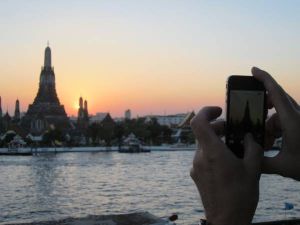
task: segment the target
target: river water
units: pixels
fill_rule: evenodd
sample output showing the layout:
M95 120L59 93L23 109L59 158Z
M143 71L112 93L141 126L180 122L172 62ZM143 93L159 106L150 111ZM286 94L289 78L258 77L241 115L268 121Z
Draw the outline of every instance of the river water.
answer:
M69 217L80 217L93 214L109 214L147 211L161 217L167 217L174 213L179 214L177 224L195 224L203 214L203 208L195 186L189 176L190 169L194 153L190 151L182 151L178 152L155 152L140 154L100 153L66 153L24 157L5 156L0 157L0 224L12 222L28 222L57 219ZM259 205L255 217L255 221L261 221L282 219L300 216L300 183L293 180L273 175L262 175L260 187L261 192ZM294 210L284 211L284 202L294 203Z

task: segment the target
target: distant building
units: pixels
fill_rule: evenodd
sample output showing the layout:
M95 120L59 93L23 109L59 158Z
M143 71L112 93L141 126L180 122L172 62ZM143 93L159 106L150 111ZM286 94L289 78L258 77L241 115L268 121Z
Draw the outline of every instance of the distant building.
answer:
M10 129L11 125L11 121L12 119L8 112L6 112L2 119L2 120L4 131L8 131Z
M77 125L79 129L87 129L89 124L89 118L88 109L88 105L87 100L84 101L84 105L83 103L83 99L81 96L79 99L79 105L77 121Z
M60 128L63 131L69 129L70 127L69 119L68 118L63 105L61 105L56 92L55 82L55 78L54 69L51 64L51 50L49 46L45 49L44 65L42 68L40 75L39 87L38 92L35 98L33 103L29 105L28 110L25 115L22 119L22 125L25 129L33 134L37 134L38 135L42 133L50 127Z
M99 124L100 123L104 121L113 121L112 117L111 117L110 113L104 112L100 112L96 113L96 115L92 115L90 118L89 122L90 124L95 123Z
M146 121L144 122L148 122L152 120L150 119L154 119L153 118L157 120L157 121L160 125L164 125L170 127L177 127L186 117L188 113L180 113L182 114L168 115L156 115L146 116Z
M116 123L120 123L124 121L126 119L123 117L114 117L113 119Z
M69 120L74 123L77 123L78 119L79 118L73 115L71 115L70 117L69 115Z
M115 123L115 121L114 121L109 113L108 112L106 116L105 116L101 122L101 124L108 126L107 125L113 126Z
M8 110L3 116L1 97L0 98L0 134L2 134L10 130L12 130L23 136L25 135L25 131L20 125L21 114L20 111L20 103L18 99L16 101L14 116L10 116L8 112Z
M181 128L190 128L190 124L191 120L195 117L195 112L193 111L191 112L186 114L185 118L184 118L180 124L178 124L178 127Z
M125 116L124 114L125 119L126 119L130 120L131 118L131 110L129 109L128 108L125 112Z
M26 112L22 111L20 114L20 118L22 119L26 114Z

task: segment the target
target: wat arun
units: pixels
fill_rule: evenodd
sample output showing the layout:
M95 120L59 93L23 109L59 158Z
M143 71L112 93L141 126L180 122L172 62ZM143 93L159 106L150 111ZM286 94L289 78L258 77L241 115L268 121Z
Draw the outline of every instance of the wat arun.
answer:
M51 63L51 50L48 45L45 50L44 65L41 70L39 82L39 87L38 92L35 98L33 103L28 106L28 110L25 115L22 119L22 126L33 135L39 135L43 133L49 129L60 129L61 131L65 131L69 129L70 123L66 113L64 107L60 102L56 92L55 77L54 69Z

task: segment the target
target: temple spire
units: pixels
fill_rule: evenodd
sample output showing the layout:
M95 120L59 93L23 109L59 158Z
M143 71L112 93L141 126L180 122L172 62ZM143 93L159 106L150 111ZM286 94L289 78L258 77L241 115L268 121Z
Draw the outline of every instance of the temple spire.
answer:
M82 109L83 107L83 98L81 96L79 99L79 108Z
M88 104L86 99L84 102L84 110L85 118L88 118L89 114L88 116Z
M44 66L45 67L50 67L51 69L51 50L49 46L49 42L48 41L48 45L45 50Z
M17 98L15 105L15 109L14 120L20 120L20 103L18 99Z
M87 100L85 100L84 103L84 110L87 110L88 108L87 104Z

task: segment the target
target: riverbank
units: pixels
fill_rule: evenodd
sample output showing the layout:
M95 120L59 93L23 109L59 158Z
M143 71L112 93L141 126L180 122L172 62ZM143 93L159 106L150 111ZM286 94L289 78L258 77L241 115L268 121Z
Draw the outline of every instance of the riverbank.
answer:
M14 223L4 224L5 225L172 225L170 224L176 225L176 223L172 222L167 219L163 219L153 215L147 212L139 212L137 213L126 214L108 215L91 215L86 217L80 218L68 218L59 220L47 221L42 221L30 223L17 223L19 224ZM263 222L253 223L251 224L255 225L300 225L300 219L291 219L289 220L283 220Z
M54 221L46 221L40 222L11 224L11 223L8 225L163 225L172 224L167 221L153 215L147 212L142 212L138 213L125 214L113 215L91 215L86 217L80 218L70 218Z
M18 154L22 155L23 154L30 153L34 154L47 153L66 153L71 152L69 153L78 152L116 152L120 149L119 148L118 146L105 147L101 146L96 146L98 147L50 147L28 148L18 148L18 151L15 151L16 155ZM193 151L197 148L194 146L172 146L167 145L163 146L143 146L143 148L152 151ZM14 153L14 151L7 148L0 148L0 155L2 154L6 154L10 152Z

